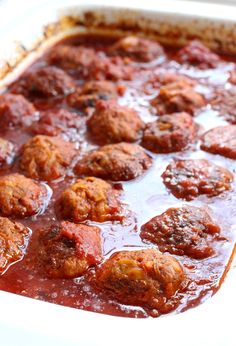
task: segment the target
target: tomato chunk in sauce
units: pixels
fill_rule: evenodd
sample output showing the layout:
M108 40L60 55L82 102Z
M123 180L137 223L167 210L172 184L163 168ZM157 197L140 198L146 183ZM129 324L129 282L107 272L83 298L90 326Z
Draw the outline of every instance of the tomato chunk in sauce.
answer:
M156 40L133 35L120 37L82 34L59 42L40 57L0 95L0 290L79 309L126 317L157 317L164 314L182 312L203 302L217 291L229 267L234 249L236 216L235 211L236 132L235 127L235 58L222 56L212 51L201 42L194 40L182 48L166 47Z

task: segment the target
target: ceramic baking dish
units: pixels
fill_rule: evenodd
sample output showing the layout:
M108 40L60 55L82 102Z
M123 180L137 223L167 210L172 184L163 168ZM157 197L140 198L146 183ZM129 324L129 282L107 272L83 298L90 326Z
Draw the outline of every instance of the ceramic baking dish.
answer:
M193 38L199 38L209 46L222 52L236 52L236 24L234 7L176 1L157 2L153 4L149 1L140 1L135 4L125 4L124 0L117 4L111 4L107 1L82 2L68 1L51 1L50 5L43 1L34 6L30 5L26 7L17 5L13 14L2 8L0 14L1 43L0 62L0 85L2 89L46 48L58 40L70 34L86 31L91 32L114 32L118 34L124 31L127 33L138 32L144 35L157 38L160 42L181 45L187 40ZM156 319L136 319L115 317L83 311L34 300L4 292L0 292L0 304L1 308L0 325L1 345L84 345L134 345L149 344L182 345L235 345L234 324L233 314L236 307L235 288L235 277L234 261L230 270L221 288L216 295L201 305L184 313ZM8 26L5 19L8 14Z

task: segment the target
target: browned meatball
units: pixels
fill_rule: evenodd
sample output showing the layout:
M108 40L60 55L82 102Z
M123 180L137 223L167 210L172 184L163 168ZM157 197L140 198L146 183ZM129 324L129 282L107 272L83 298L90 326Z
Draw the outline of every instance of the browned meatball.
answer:
M28 228L21 224L16 222L11 221L7 218L3 217L0 217L0 274L3 274L8 268L12 264L19 261L23 258L30 232Z
M4 216L24 217L31 216L37 214L42 213L47 205L49 197L49 192L45 185L40 184L22 175L18 174L10 174L12 175L0 176L0 213Z
M56 137L45 136L41 135L37 135L31 139L23 146L22 151L22 155L20 161L20 167L29 177L49 181L54 180L63 176L64 176L72 161L77 152L73 144L65 141Z
M18 94L22 94L28 97L50 97L61 96L66 95L74 91L75 87L73 79L62 70L56 67L51 66L43 67L24 76L12 86L11 91Z
M95 80L111 80L115 81L122 80L132 80L134 74L136 70L134 66L125 60L120 57L116 56L117 57L108 57L104 56L102 57L97 57L95 61L91 66L89 73L89 78Z
M182 65L182 63L186 63L191 65L196 66L201 69L216 68L220 61L220 57L217 54L213 53L210 49L205 46L200 42L196 40L192 40L194 41L189 42L185 47L180 50L179 51L176 56L176 60L180 62Z
M233 87L227 90L219 90L216 94L211 102L212 108L217 111L228 121L233 124L236 124L236 87Z
M120 56L129 57L134 60L142 62L149 62L159 57L164 55L164 51L161 45L157 42L150 40L134 36L128 36L123 38L122 38L112 45L109 50L109 53Z
M39 260L43 268L42 268L46 275L53 278L73 278L81 276L86 272L88 268L94 266L100 262L102 257L102 246L99 227L90 226L83 224L75 224L64 220L60 225L56 225L41 231L39 238Z
M231 72L230 70L229 79L228 77L228 82L234 84L235 86L236 82L236 70L232 70Z
M187 82L182 80L182 81L170 83L165 85L161 87L158 96L152 101L152 105L156 108L159 115L184 111L192 115L200 108L205 105L205 101L203 96L199 93L194 90L192 86L190 86Z
M79 179L72 185L62 192L59 202L60 215L64 218L76 222L80 222L86 220L101 222L112 220L122 220L122 216L120 213L120 205L118 198L120 191L116 189L110 184L100 179L92 177L81 179Z
M231 188L231 184L233 177L232 173L226 169L220 166L214 164L204 159L196 159L194 160L191 159L187 160L178 160L168 165L165 171L162 175L164 183L170 190L173 195L178 198L182 198L187 200L191 200L201 195L206 195L209 197L216 196Z
M162 214L155 217L142 226L141 231L141 238L149 241L157 245L159 250L163 253L167 251L173 254L180 255L186 255L193 258L199 259L206 258L214 254L213 244L212 243L215 238L216 240L220 230L218 225L214 223L214 222L208 213L202 208L186 205L180 208L171 208L167 210Z
M110 101L101 101L97 102L95 111L87 123L88 128L94 140L101 144L117 143L122 141L127 142L133 142L139 139L141 131L144 125L143 121L141 119L138 114L134 109L124 106L120 105L116 102L112 100Z
M84 156L77 164L75 168L76 174L80 175L95 176L100 178L107 179L115 181L125 181L133 179L143 174L152 164L152 160L139 145L127 143L120 143L118 144L113 144L104 146L97 150L91 152Z
M148 82L148 83L152 83L153 86L158 87L169 84L174 83L185 83L186 86L193 87L198 83L194 80L182 74L175 72L171 70L162 68L159 68L154 71L154 76L153 74Z
M218 154L232 159L236 159L236 125L228 125L230 126L225 126L217 127L205 133L202 139L201 149L202 149L209 152L214 154Z
M0 167L6 164L11 164L13 160L15 153L14 149L14 145L9 141L2 138L0 138Z
M83 110L89 107L95 107L96 101L101 100L117 99L118 97L119 88L113 82L107 81L91 81L84 84L84 86L68 96L67 100L69 105L74 108L81 110Z
M13 128L21 126L29 126L35 120L37 115L34 106L21 95L16 95L7 93L0 95L0 128L3 129Z
M164 115L157 120L153 122L147 124L145 128L142 140L142 146L151 151L157 153L167 153L180 151L184 149L194 140L196 132L196 126L193 121L191 116L187 113L181 112L183 113L175 113L171 115Z
M179 288L184 278L184 272L179 262L171 256L165 255L154 249L144 249L146 250L126 251L122 251L114 254L97 270L96 277L96 283L97 287L107 290L107 293L113 296L119 301L126 304L146 306L157 309L160 312L164 312L166 308L165 304L167 299L172 297Z
M96 54L94 50L90 48L88 48L81 46L59 45L53 48L50 53L48 57L48 61L53 64L56 65L65 70L69 73L77 73L78 77L86 77L88 73L88 70L94 62L96 58Z
M77 113L69 111L65 109L54 109L52 110L48 110L41 113L40 119L31 126L30 130L35 134L40 134L50 136L57 136L61 135L61 136L70 138L79 131L82 125L82 119Z

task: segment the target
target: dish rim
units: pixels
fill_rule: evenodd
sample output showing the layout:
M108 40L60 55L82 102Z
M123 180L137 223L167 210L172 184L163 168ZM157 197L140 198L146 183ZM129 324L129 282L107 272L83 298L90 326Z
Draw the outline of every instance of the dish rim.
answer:
M126 336L126 343L130 342L138 344L155 340L156 334L154 323L158 323L158 340L166 343L166 335L168 335L168 344L175 342L176 345L189 345L189 336L194 335L191 345L198 345L203 339L206 345L232 345L234 340L233 325L229 312L236 308L236 299L234 299L233 279L233 270L236 264L234 259L227 277L219 291L204 303L181 314L165 316L157 319L148 318L144 319L125 318L80 310L40 301L6 292L0 291L0 301L4 314L0 314L0 331L3 327L7 331L9 326L14 327L16 332L15 337L18 332L23 336L31 330L35 335L39 334L39 338L44 337L48 340L58 340L57 345L63 344L71 345L75 342L78 346L77 323L79 322L80 328L79 342L83 345L99 345L100 340L98 336L105 324L108 330L107 341L102 342L106 346L116 333L116 339L113 344L120 344L124 335ZM175 14L175 19L180 20L184 18L187 23L204 23L207 19L218 25L225 23L226 31L235 29L231 38L236 37L236 21L232 17L232 11L229 11L229 6L219 5L224 11L214 13L200 17L197 10L210 8L201 3L195 4L192 9L188 1L180 1ZM131 13L135 12L153 16L162 15L165 20L170 20L174 13L168 6L176 4L176 1L168 1L164 4L157 2L150 8L143 0L136 7L132 6ZM95 1L88 4L83 1L75 8L82 13L89 10L106 12L126 9L125 1L121 0L119 5L111 5L108 0L99 2ZM65 7L65 1L59 1L56 9L54 0L50 5L50 15L53 11L59 15L74 11L73 2L68 0ZM221 328L214 330L214 336L208 330L210 318L212 325L217 324L219 311L227 315ZM184 338L180 339L179 331L184 324L186 328ZM117 323L123 332L117 335L115 327ZM57 325L56 333L51 329L52 323ZM135 340L130 333L130 329L136 331ZM5 79L0 87L6 85L10 79ZM93 334L89 330L89 325L93 325ZM54 43L55 37L51 37L50 44ZM47 45L42 45L40 49L47 49ZM20 74L19 67L13 73ZM19 311L24 317L19 319ZM196 336L196 328L201 331ZM145 333L141 333L144 324ZM171 333L168 331L171 324ZM8 41L10 36L6 35ZM45 4L40 8L44 9Z

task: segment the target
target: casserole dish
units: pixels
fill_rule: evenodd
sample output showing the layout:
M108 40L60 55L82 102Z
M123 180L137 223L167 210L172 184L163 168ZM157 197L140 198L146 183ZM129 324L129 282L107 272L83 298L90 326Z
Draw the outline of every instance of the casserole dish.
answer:
M19 308L23 303L24 307L21 311L26 311L28 305L27 315L31 317L32 330L45 329L46 333L53 335L54 344L56 339L51 326L51 321L56 320L56 325L60 326L57 331L59 343L64 339L64 344L78 340L75 330L80 333L79 342L84 345L89 344L96 344L97 340L91 340L87 333L88 325L93 329L94 335L98 335L104 325L108 331L108 335L119 328L125 336L125 342L129 342L142 343L154 338L156 327L161 341L165 341L167 330L171 327L174 336L168 334L168 342L176 342L176 335L181 330L179 323L183 325L192 318L191 328L180 337L181 344L189 343L189 337L193 345L202 342L220 344L234 342L229 332L226 338L224 331L214 331L214 335L209 335L208 324L204 321L203 316L207 316L207 322L211 318L213 325L217 315L214 309L222 315L229 305L233 309L234 303L233 294L229 300L231 289L230 278L227 278L228 286L223 286L216 296L199 307L183 314L153 321L147 321L123 320L116 317L102 316L89 313L33 301L20 297L11 296L4 318L6 324L9 315L11 323L22 326L25 322L25 317L20 322L17 314L8 314L14 302ZM16 66L18 61L22 60L22 54L25 58L24 64L28 64L32 58L32 54L28 55L28 49L34 45L41 48L55 41L55 33L59 37L63 37L66 31L75 32L75 23L83 27L78 30L84 30L83 25L91 30L101 31L108 30L112 25L112 31L118 33L122 29L127 33L137 29L155 36L163 43L173 43L173 37L181 38L178 44L184 43L184 36L179 34L185 31L185 39L198 37L216 49L220 47L221 51L233 52L234 46L234 22L229 20L229 24L224 26L223 32L218 37L214 30L222 28L223 16L218 14L215 18L204 22L195 14L194 18L191 13L177 14L175 21L167 7L173 4L169 2L166 6L161 5L154 11L127 10L107 7L91 6L81 6L78 10L68 8L62 11L63 19L55 24L49 25L44 34L48 39L47 44L40 45L43 39L37 36L38 40L35 44L31 38L27 42L18 37L21 43L23 42L25 46L23 50L18 48L17 56L13 54L12 47L5 45L5 59L8 55L7 64L2 64L2 86L14 79L15 73L19 72L23 65ZM39 23L39 27L43 24L53 21L56 12L52 5L47 12L48 19L44 17L44 23ZM197 337L193 340L189 334L190 330L193 335L196 330L201 330L202 341ZM38 309L40 318L36 322L31 309ZM140 324L140 333L133 334L132 330L137 329L137 324ZM59 323L55 315L62 313L63 317ZM112 341L114 343L123 342L117 335L117 339ZM85 333L79 331L77 326L78 318L81 329ZM8 294L1 292L4 301ZM227 12L227 8L219 6L218 10L223 9ZM29 328L30 321L26 322L26 328ZM84 319L80 318L78 314L84 314ZM202 320L196 327L196 320ZM194 9L202 9L196 5ZM158 14L162 21L157 20ZM206 24L210 25L206 31ZM43 309L47 309L46 316ZM222 298L227 295L227 300ZM158 327L153 324L158 322ZM38 27L35 22L34 28ZM22 35L24 30L22 27Z

